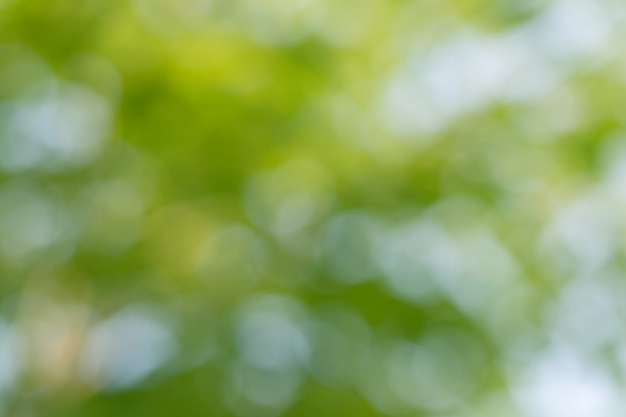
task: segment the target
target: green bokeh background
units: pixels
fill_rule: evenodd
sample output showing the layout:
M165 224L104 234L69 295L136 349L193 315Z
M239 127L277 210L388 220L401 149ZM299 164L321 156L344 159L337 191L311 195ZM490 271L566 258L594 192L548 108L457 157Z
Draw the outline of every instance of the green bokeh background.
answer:
M625 4L608 0L515 1L495 0L410 1L406 0L1 0L0 5L0 416L238 416L613 417L622 416L626 373L625 316L626 101Z

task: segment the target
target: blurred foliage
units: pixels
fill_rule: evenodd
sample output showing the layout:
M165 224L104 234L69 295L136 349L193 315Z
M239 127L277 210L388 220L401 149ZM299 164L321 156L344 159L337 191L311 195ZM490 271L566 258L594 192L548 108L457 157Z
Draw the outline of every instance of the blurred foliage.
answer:
M625 310L626 106L626 61L622 52L626 6L612 0L566 0L517 2L510 0L129 0L0 0L0 416L236 416L618 417L626 410L622 392L626 379Z

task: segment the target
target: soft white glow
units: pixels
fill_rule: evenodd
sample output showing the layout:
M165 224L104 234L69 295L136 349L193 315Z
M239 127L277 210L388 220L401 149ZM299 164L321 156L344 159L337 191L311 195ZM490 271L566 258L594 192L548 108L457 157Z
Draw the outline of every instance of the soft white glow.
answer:
M308 361L309 351L308 342L303 332L298 325L298 312L299 308L290 300L278 297L270 297L253 300L248 306L244 307L237 329L237 336L238 346L243 360L251 365L261 369L276 370L297 369Z
M110 110L106 102L97 94L81 86L62 83L54 81L41 87L38 91L18 101L5 104L2 112L5 119L4 126L4 136L0 142L0 167L11 172L33 169L40 169L46 171L56 171L82 165L93 159L100 149L109 132L110 126Z
M83 375L94 385L101 385L110 389L119 389L128 387L138 383L164 364L173 354L176 348L175 342L169 330L147 311L136 308L129 307L95 327L89 334L83 358Z
M515 385L514 393L519 406L526 417L616 417L621 416L624 405L622 400L623 396L614 381L600 368L590 362L586 362L572 351L561 347L557 347L544 353L528 366L527 370Z
M575 266L576 273L581 274L590 273L598 269L610 259L616 246L618 220L621 213L601 194L593 190L582 194L555 212L553 219L546 227L543 234L540 250L544 253L548 253L559 267L571 269Z

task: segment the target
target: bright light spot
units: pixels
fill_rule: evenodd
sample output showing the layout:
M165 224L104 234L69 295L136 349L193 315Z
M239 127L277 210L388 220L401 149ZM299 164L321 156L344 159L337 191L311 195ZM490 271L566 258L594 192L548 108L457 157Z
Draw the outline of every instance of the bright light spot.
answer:
M519 406L526 417L621 417L624 406L622 399L623 396L613 380L601 369L592 364L583 362L581 358L564 348L556 348L543 354L532 364L515 385L514 393Z
M415 345L407 342L399 345L389 355L388 380L392 390L402 401L418 409L445 410L458 406L478 382L481 376L480 371L481 357L476 347L476 342L469 337L462 334L449 333L439 337L429 337Z
M238 346L243 360L260 369L273 370L297 369L309 360L309 344L303 332L299 326L297 316L303 314L298 306L291 300L275 296L270 296L254 300L244 307L237 328L237 336Z
M176 350L176 343L168 328L146 311L130 307L99 324L89 333L83 358L82 369L84 377L96 386L102 386L108 389L124 389L137 384L166 363Z
M266 294L254 296L245 302L238 313L235 328L235 335L239 356L238 360L232 365L230 379L225 381L224 392L227 401L235 414L244 417L251 417L268 410L274 412L283 410L295 401L301 384L303 370L310 361L310 346L302 327L308 316L303 307L295 300L285 296Z
M617 214L610 202L602 195L594 191L590 191L581 195L555 213L552 221L545 227L540 248L543 253L548 253L558 267L569 268L576 267L577 273L582 274L592 272L606 263L612 255L616 246Z
M489 37L485 35L470 33L454 37L437 45L431 52L423 56L409 57L406 64L392 76L383 95L381 104L382 116L389 130L400 135L423 132L435 133L444 129L459 116L483 109L496 101L517 100L532 100L552 90L558 82L559 75L534 49L524 37L512 32L500 37Z
M433 272L431 266L432 259L430 253L434 243L438 241L440 231L432 223L419 221L409 224L404 224L385 233L381 233L377 238L376 247L374 254L388 284L397 296L418 302L424 302L437 294L437 289L433 281ZM453 263L455 258L450 257L448 262Z
M418 303L426 302L435 295L442 294L447 296L464 311L469 314L485 316L486 311L498 298L502 291L517 283L517 264L508 251L489 230L477 229L460 233L450 233L434 220L423 218L412 223L401 225L387 234L380 234L376 247L376 257L390 287L398 297L407 298Z
M534 45L549 56L558 59L565 59L580 58L591 55L600 56L610 47L613 39L613 26L615 22L612 16L601 1L589 0L560 0L554 2L544 13L520 29L528 38L532 40Z
M76 85L61 83L52 83L16 102L5 103L0 114L3 126L0 136L0 167L11 172L33 169L48 171L57 171L86 164L96 156L109 132L110 126L110 110L106 102L95 93L83 87Z
M594 276L587 279L575 280L564 288L558 300L553 304L551 330L553 336L570 345L592 353L608 347L619 341L623 333L623 324L619 314L617 305L619 301L612 292L610 288L598 282L598 277Z

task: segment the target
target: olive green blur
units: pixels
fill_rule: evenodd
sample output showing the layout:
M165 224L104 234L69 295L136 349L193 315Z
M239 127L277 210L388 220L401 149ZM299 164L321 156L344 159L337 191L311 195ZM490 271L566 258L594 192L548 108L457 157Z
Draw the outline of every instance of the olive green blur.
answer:
M626 2L599 0L0 0L0 417L50 417L622 417L626 411L626 54Z

